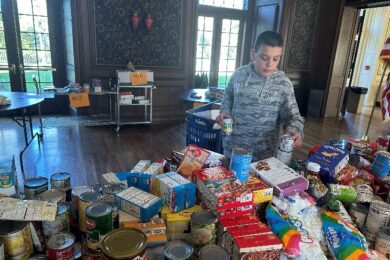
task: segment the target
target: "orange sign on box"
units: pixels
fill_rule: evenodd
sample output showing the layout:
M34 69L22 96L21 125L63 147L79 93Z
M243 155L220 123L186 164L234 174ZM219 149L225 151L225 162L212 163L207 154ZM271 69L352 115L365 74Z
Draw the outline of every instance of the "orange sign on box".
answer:
M70 106L73 108L83 107L90 106L89 97L88 93L70 93L69 96Z
M141 72L130 72L130 80L133 86L134 85L143 85L147 84L147 73L143 71L144 72L139 71Z

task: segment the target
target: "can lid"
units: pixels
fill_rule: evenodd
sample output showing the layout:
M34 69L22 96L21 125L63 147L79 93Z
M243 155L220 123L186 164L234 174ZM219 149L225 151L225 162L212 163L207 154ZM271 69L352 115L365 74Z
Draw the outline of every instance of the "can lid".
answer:
M320 172L321 166L318 164L313 162L309 162L307 165L307 170L314 172Z
M130 228L125 229L118 229L110 232L105 236L101 242L101 248L105 256L115 259L126 259L140 255L146 248L146 244L147 238L145 234L141 231L136 229Z
M79 197L80 197L80 195L84 193L89 191L93 191L93 188L90 186L77 186L72 189L72 196Z
M175 260L184 260L189 258L193 253L193 249L189 244L179 241L173 241L165 246L164 250L164 254L165 258Z
M191 222L193 223L206 225L214 223L216 223L217 219L216 217L211 211L207 210L203 210L203 211L196 212L191 215Z
M69 207L69 205L65 203L61 202L59 203L57 203L57 213L55 214L60 215L61 215L68 211Z
M58 172L60 173L56 173L52 175L51 174L50 180L58 181L67 180L65 179L70 179L70 173L66 172Z
M90 202L95 202L101 200L103 196L100 193L96 191L89 191L82 193L80 196L80 200Z
M35 187L44 185L48 183L48 179L45 177L38 176L26 180L24 184L25 187Z
M55 250L61 249L65 249L70 247L74 244L75 238L71 233L66 232L62 232L54 235L49 239L47 244L48 248L53 249L57 249Z
M100 203L98 202L99 203L94 203L88 206L87 205L86 212L85 210L86 215L93 217L99 217L104 216L111 213L112 211L112 207L110 203L103 203L105 202Z
M29 222L19 221L11 221L5 220L7 221L0 221L0 235L7 235L12 233L17 232L23 229Z
M52 189L51 189L43 192L38 195L39 200L53 202L59 202L63 200L64 200L64 193L58 190Z
M226 249L222 248L221 246L215 245L208 245L210 246L205 246L201 248L199 255L200 260L212 259L225 260L229 260L230 258L229 254Z

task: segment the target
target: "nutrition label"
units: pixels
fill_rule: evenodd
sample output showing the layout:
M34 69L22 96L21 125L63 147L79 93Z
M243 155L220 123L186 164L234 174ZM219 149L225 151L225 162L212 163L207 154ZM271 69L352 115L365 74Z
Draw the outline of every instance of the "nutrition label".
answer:
M45 201L25 200L25 201L17 199L11 198L0 198L0 219L5 220L13 220L36 221L54 221L56 216L57 204L55 203Z

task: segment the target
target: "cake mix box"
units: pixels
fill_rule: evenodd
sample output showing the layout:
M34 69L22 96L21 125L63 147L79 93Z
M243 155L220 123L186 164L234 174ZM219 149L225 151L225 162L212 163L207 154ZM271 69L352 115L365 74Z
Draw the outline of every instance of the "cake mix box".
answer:
M194 170L201 169L203 168L205 163L210 155L210 152L192 144L188 145L188 146L186 151L184 157L179 166L178 171L182 176L189 180L192 180L192 175Z
M145 222L150 220L150 219L161 211L162 203L162 199L151 194L134 187L129 187L127 189L115 194L115 202L118 207L122 210L136 217L141 219L141 221Z
M272 200L273 192L273 188L268 185L258 177L251 173L247 181L242 183L242 185L244 189L252 192L253 194L253 203L256 204L265 202L270 201Z
M321 166L320 173L321 180L326 184L329 183L333 183L336 176L343 168L347 166L349 159L349 152L330 145L325 144L320 147L314 154L310 156L307 162L313 162L318 164Z
M243 188L240 182L236 181L233 173L223 167L215 167L213 168L209 168L199 171L195 171L194 173L196 177L196 184L201 195L207 202L206 204L209 209L216 211L220 211L230 209L233 207L239 207L253 205L253 193Z
M131 187L137 187L139 178L141 173L145 171L151 165L151 161L149 160L140 160L129 173L127 178L128 186Z
M235 243L233 249L232 259L254 259L258 260L279 259L281 251L283 246L281 242L276 235L272 234L261 234L257 235L240 237L235 238Z
M164 168L164 164L159 162L154 162L144 171L139 174L138 182L137 187L142 190L148 192L150 192L152 189L152 177L158 174L164 173L163 172Z
M308 180L296 172L274 157L271 157L264 160L257 162L251 163L251 172L257 175L264 181L269 185L273 187L275 195L282 196L282 197L291 195L297 191L303 191L307 189L309 184Z

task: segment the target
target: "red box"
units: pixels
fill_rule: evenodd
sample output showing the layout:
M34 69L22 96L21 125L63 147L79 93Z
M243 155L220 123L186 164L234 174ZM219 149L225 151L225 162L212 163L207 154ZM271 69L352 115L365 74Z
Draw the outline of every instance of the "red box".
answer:
M261 235L248 236L235 238L235 244L233 248L233 259L249 259L248 256L251 255L250 259L254 259L258 260L263 259L279 259L280 251L283 246L281 242L276 235L272 234L259 234ZM257 256L253 258L252 254Z

